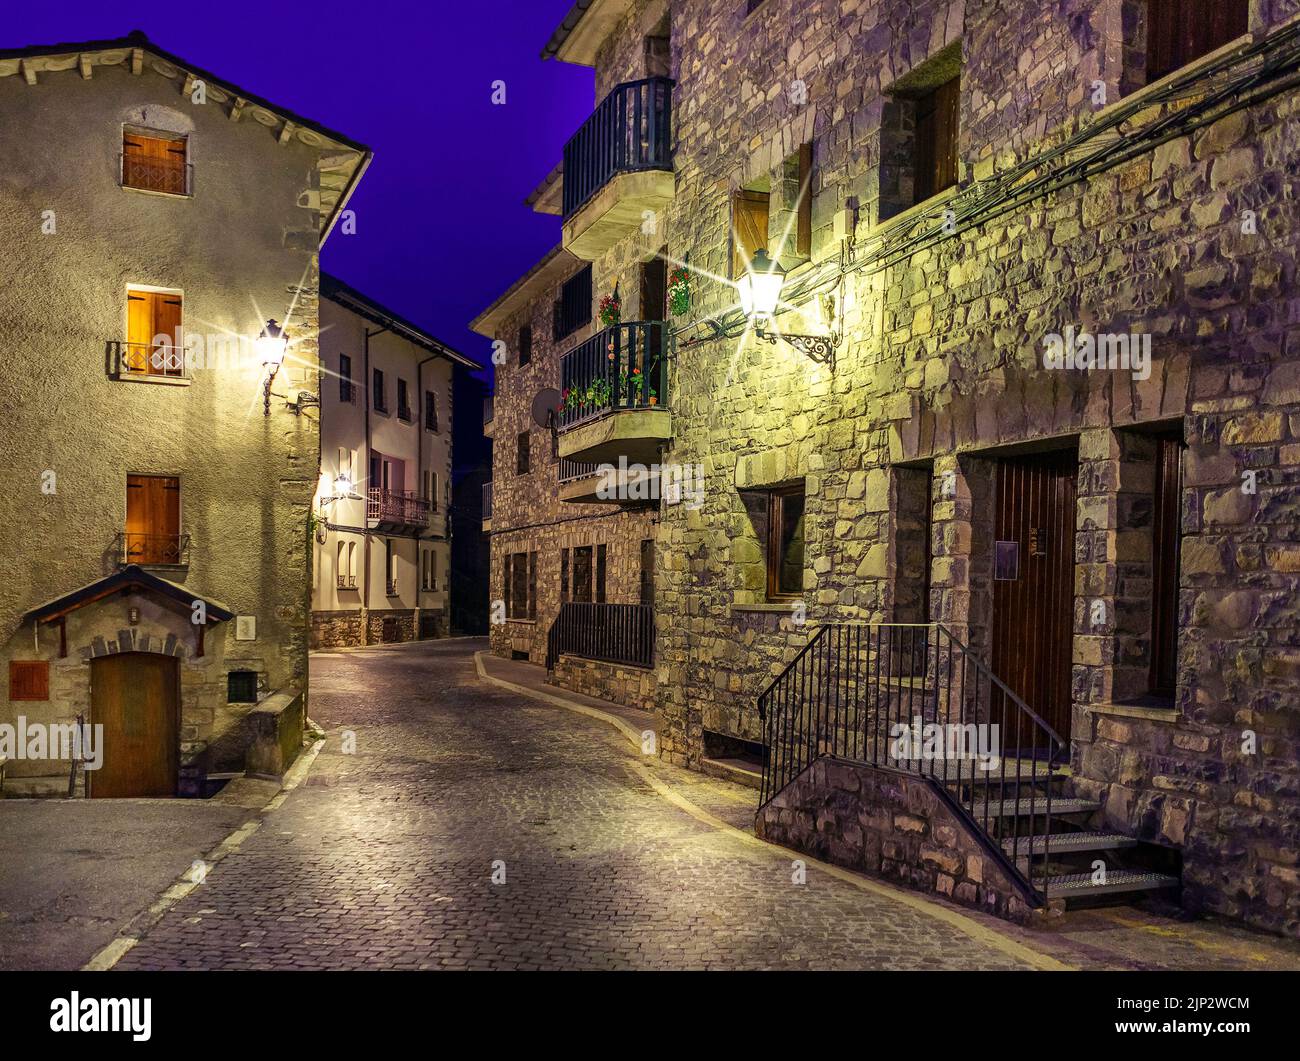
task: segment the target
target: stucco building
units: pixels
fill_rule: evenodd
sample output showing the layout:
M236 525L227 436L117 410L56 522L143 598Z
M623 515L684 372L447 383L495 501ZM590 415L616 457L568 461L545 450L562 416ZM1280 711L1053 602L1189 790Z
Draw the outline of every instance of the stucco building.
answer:
M596 109L563 151L563 250L590 263L595 292L635 289L644 261L659 255L692 272L655 407L596 360L562 368L562 386L598 389L599 414L560 423L558 453L569 460L658 451L664 464L703 469L702 506L659 506L654 598L663 755L696 767L720 740L762 765L761 835L1012 918L1075 899L1153 890L1184 905L1290 934L1300 933L1300 551L1300 333L1295 325L1300 143L1300 25L1296 3L1235 0L1209 8L1154 0L1073 0L1065 5L816 0L582 0L557 29L544 54L595 68ZM913 723L1001 728L996 761L974 768L886 750L882 735ZM764 305L772 277L781 301Z
M328 273L322 278L321 335L321 466L315 506L311 638L313 648L445 637L449 633L450 523L454 375L477 364Z
M490 533L489 628L492 650L499 655L547 665L556 683L647 709L653 707L653 588L657 507L649 495L659 484L646 482L642 493L600 473L601 454L582 462L563 460L556 448L559 426L567 416L561 367L570 355L605 361L624 335L663 330L663 295L640 302L622 297L625 322L610 326L600 319L590 266L558 246L479 316L470 327L495 341L495 390L484 430L493 443L493 474L483 528ZM553 212L560 181L553 172L528 201L536 210Z
M104 728L100 768L73 777L73 789L94 796L161 796L203 793L222 775L281 771L300 737L307 681L310 529L320 442L310 400L317 394L318 253L371 158L366 146L261 99L136 36L0 53L0 254L4 258L0 329L15 362L29 368L0 378L0 434L8 457L2 512L11 533L0 592L0 664L6 672L7 696L0 721L21 733L77 721ZM71 768L67 745L21 742L9 749L7 795L68 791Z

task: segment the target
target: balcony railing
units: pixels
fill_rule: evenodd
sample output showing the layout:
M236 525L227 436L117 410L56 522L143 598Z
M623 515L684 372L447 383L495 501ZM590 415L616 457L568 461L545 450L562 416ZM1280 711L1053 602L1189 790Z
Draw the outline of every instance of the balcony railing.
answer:
M669 330L665 322L630 322L616 325L594 335L563 357L561 368L562 402L559 428L564 429L611 411L665 407L667 403L667 346Z
M184 347L173 343L135 343L118 340L108 340L107 345L111 362L111 370L117 376L140 377L164 377L178 379L188 378Z
M493 493L493 481L488 481L482 484L482 510L481 519L488 520L492 518Z
M156 535L131 532L121 532L115 538L114 549L118 556L119 566L133 565L148 566L187 566L189 561L191 535L187 534Z
M576 481L597 475L601 466L598 462L582 462L561 458L559 462L558 479L560 484Z
M345 590L357 588L357 577L354 575L337 575L337 588Z
M191 164L123 153L119 153L121 187L179 196L192 196L192 181L193 169Z
M494 415L494 397L490 395L483 398L483 423L486 424L492 423Z
M560 654L567 654L595 660L647 668L653 666L654 646L654 608L648 605L574 602L564 602L548 634L546 669L553 669Z
M671 169L671 91L674 81L663 76L616 85L564 147L563 217L565 222L616 175L625 172Z
M386 490L379 488L373 488L368 491L367 504L367 519L385 523L392 523L422 526L428 524L430 513L429 501L417 496L414 492Z

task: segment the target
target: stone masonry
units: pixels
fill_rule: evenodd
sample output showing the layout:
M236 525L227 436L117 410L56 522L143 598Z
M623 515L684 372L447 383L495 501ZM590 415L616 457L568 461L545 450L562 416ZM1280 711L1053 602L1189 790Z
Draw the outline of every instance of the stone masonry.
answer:
M696 766L707 730L757 739L756 698L821 622L889 621L918 608L898 571L916 563L916 508L898 495L930 479L930 616L980 647L991 601L990 462L999 451L1045 443L1078 452L1071 754L1077 791L1103 800L1105 823L1182 853L1185 904L1293 935L1300 933L1300 345L1295 279L1300 238L1300 94L1262 91L1235 110L1185 115L1211 78L1237 79L1255 68L1252 39L1283 53L1296 46L1296 2L1250 2L1248 36L1149 86L1142 65L1145 6L1128 0L1069 0L1064 4L808 0L780 2L634 0L594 57L598 101L616 84L647 76L647 37L671 34L675 192L673 203L594 262L594 290L634 289L635 269L655 252L692 265L698 281L692 307L681 319L670 389L674 437L665 459L704 466L703 508L664 507L658 531L656 598L664 756ZM790 207L787 159L811 142L811 256L786 277L796 308L779 318L782 330L843 334L833 369L751 335L715 338L705 319L733 311L731 197L738 188L771 188L770 246L776 258ZM1166 709L1119 704L1148 657L1150 633L1133 619L1143 588L1142 516L1131 502L1148 475L1140 434L1158 428L1179 431L1184 442L1176 700ZM961 72L956 186L900 213L894 106L908 87L948 75ZM785 608L762 610L762 538L740 492L803 481L806 629ZM1150 374L1045 369L1044 338L1065 329L1151 336ZM1050 176L1065 143L1096 160L1087 175L1027 189L1017 166ZM1171 78L1191 85L1178 101L1155 98ZM1119 151L1107 122L1128 107ZM1148 135L1167 119L1172 135Z

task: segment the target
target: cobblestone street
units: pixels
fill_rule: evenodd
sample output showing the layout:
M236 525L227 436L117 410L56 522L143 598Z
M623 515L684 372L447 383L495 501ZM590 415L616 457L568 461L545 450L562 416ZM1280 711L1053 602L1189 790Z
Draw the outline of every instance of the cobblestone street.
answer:
M655 763L641 763L626 738L609 725L489 684L476 675L473 653L482 643L458 640L314 656L311 715L329 736L307 779L115 966L122 969L192 968L575 969L725 968L1010 969L1053 966L1052 953L1069 965L1270 967L1294 952L1266 940L1222 937L1213 947L1142 930L1145 915L1124 911L1131 925L1100 921L1086 944L1065 933L1030 933L874 884L859 884L810 865L805 885L791 883L791 854L742 836L721 823L743 826L753 816L754 791ZM355 754L342 753L346 733L355 733ZM494 863L504 864L505 883L492 883Z

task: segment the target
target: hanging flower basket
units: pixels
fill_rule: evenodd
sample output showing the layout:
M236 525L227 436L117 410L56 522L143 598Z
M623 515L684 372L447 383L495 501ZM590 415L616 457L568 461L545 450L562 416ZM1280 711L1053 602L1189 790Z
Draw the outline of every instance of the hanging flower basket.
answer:
M685 314L690 310L693 277L688 267L682 266L673 270L669 277L667 291L670 314L677 317Z
M599 318L603 326L607 328L617 325L621 318L621 301L616 290L612 295L602 296L599 307Z

